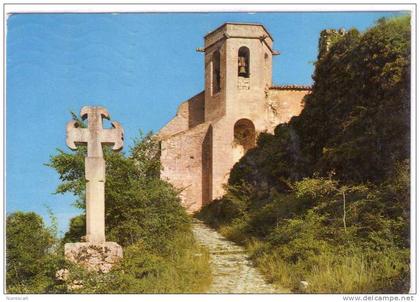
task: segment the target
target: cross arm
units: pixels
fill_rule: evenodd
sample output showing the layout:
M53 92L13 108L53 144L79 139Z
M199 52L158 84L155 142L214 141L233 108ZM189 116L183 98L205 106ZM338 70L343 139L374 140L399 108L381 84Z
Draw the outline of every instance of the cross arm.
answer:
M87 143L88 141L88 135L89 137L88 129L78 127L78 123L75 121L71 121L67 123L66 130L66 143L69 148L73 150L77 150L77 145L75 144L83 143Z
M115 121L111 122L113 128L109 129L103 129L101 132L100 136L101 136L100 140L102 144L111 145L113 145L112 149L115 151L118 151L122 149L124 141L124 131L122 127L119 122Z

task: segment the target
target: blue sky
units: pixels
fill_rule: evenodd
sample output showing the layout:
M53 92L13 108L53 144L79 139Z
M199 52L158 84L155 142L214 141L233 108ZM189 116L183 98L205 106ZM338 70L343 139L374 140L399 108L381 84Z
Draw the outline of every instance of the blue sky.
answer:
M373 25L378 18L401 14L393 12L370 12L320 13L173 13L105 14L18 14L8 17L7 29L6 168L6 213L17 211L35 211L48 220L47 207L51 208L59 220L59 227L62 232L68 228L68 219L81 212L70 205L75 198L70 195L52 195L60 181L55 171L44 165L57 148L68 150L65 144L65 125L70 118L70 111L78 112L83 105L101 105L107 107L112 117L124 126L126 138L126 151L141 128L144 132L157 131L173 117L179 104L203 89L203 54L195 52L195 48L203 46L203 36L225 22L256 22L264 24L273 37L275 49L282 53L273 60L273 83L278 84L312 84L313 63L316 59L319 32L326 28L356 28L362 31Z

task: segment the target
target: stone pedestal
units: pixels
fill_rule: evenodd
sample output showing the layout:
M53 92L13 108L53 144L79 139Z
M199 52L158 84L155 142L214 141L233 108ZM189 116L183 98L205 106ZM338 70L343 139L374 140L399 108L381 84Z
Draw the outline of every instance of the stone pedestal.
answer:
M88 270L97 272L108 273L114 264L116 264L123 256L123 252L121 246L114 242L93 243L91 242L80 242L76 243L69 243L65 244L64 248L65 258L72 262L80 265Z

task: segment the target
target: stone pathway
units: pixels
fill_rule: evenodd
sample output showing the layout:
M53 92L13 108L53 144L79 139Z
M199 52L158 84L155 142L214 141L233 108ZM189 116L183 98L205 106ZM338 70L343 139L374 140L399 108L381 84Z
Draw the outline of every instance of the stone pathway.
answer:
M208 293L284 293L284 290L275 289L273 286L265 282L261 274L253 266L246 253L244 248L225 238L217 232L210 228L200 221L195 219L193 226L193 232L198 243L204 246L209 250L210 256L210 262L212 270L213 282L210 287Z

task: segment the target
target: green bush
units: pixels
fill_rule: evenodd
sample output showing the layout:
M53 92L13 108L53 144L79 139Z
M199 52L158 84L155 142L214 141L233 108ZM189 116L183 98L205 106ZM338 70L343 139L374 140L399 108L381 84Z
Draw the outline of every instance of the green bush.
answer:
M6 284L8 293L41 293L54 286L54 275L56 270L62 263L62 257L57 256L57 250L55 234L51 228L46 227L41 217L37 214L33 212L15 212L8 215L6 221Z
M69 229L64 235L62 242L63 244L72 242L76 242L80 241L81 237L86 235L86 218L84 214L83 215L79 215L74 217L70 219L69 228Z

